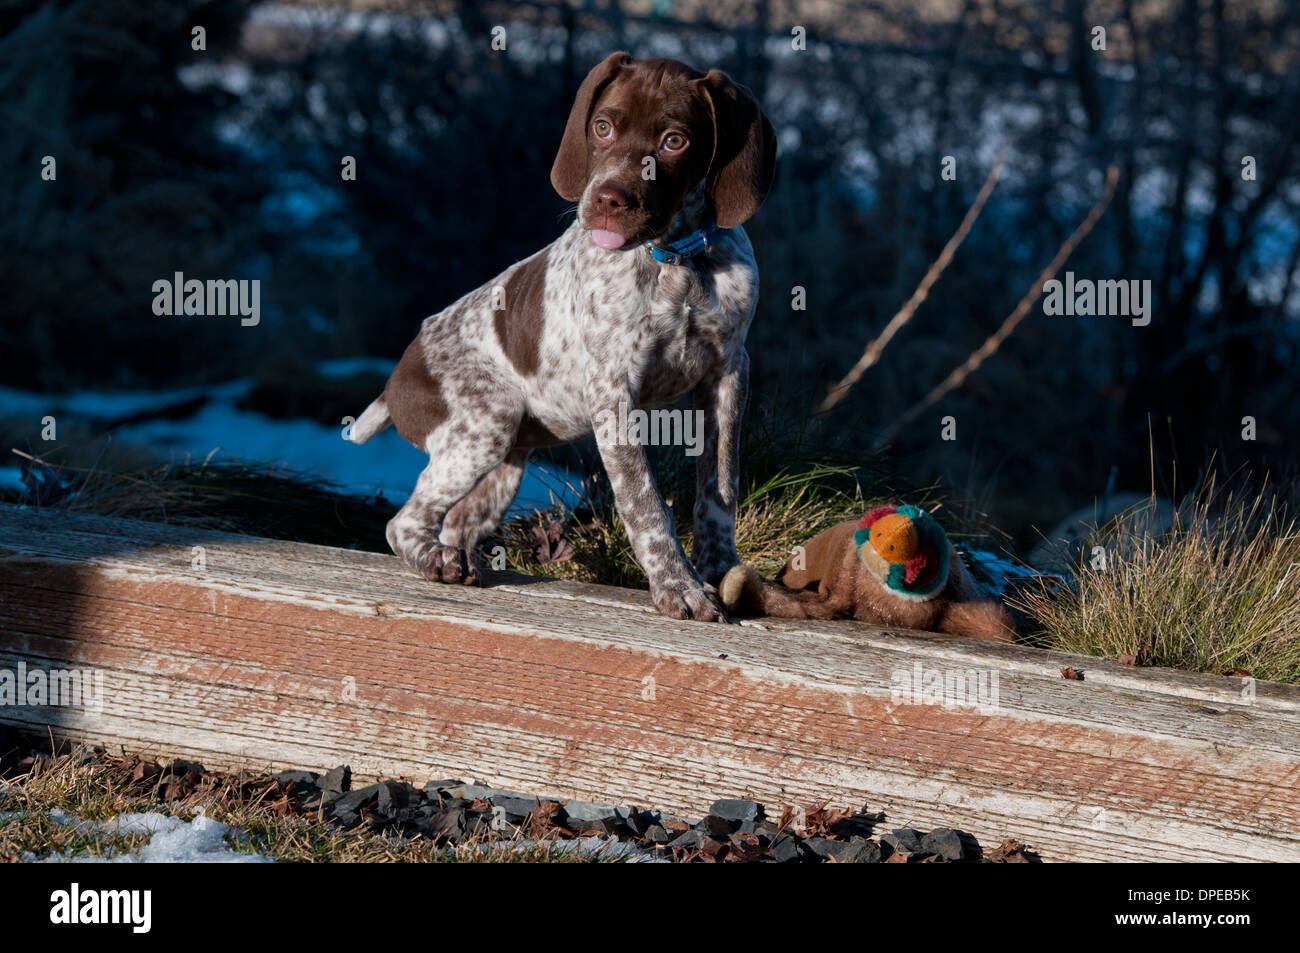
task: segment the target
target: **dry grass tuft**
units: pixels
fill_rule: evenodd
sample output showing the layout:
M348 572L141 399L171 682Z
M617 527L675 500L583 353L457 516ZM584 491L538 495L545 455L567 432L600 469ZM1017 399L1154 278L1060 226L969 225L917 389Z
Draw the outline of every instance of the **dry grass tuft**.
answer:
M782 567L793 548L839 521L859 517L870 507L856 483L856 469L848 466L812 466L797 472L781 471L748 490L737 509L736 538L740 558L768 574ZM543 572L553 577L633 588L645 588L648 584L629 544L625 528L611 501L597 490L588 494L593 506L576 511L567 521L560 512L540 513L512 524L501 533L510 569L527 573ZM561 524L563 537L573 548L564 560L539 564L536 553L541 535L549 525L558 531ZM684 549L689 553L692 543L691 513L669 496Z
M1105 568L1093 568L1088 556L1070 584L1045 582L1012 601L1041 625L1047 645L1062 650L1218 674L1247 674L1264 680L1300 682L1300 528L1277 493L1218 494L1212 481L1179 509L1172 529L1162 534L1144 525L1141 513L1111 521L1097 540L1105 552ZM1157 507L1144 505L1142 513L1155 514Z
M365 499L282 466L238 461L201 461L115 469L101 467L49 466L33 462L30 466L68 489L53 506L64 511L133 519L332 546L386 551L384 528L396 507L383 500ZM26 503L21 493L0 494L0 501Z
M281 786L271 779L209 775L213 782L180 801L165 801L161 781L142 782L133 778L134 760L101 755L89 759L83 750L39 760L27 772L0 782L0 862L57 854L85 858L107 858L142 847L151 837L146 833L119 833L110 822L121 813L157 812L190 820L201 812L238 832L227 840L231 850L292 862L610 862L618 859L583 854L564 848L559 840L525 840L522 835L472 838L450 847L419 836L406 837L362 829L343 831L321 819L289 812ZM76 820L107 822L101 825L79 825Z

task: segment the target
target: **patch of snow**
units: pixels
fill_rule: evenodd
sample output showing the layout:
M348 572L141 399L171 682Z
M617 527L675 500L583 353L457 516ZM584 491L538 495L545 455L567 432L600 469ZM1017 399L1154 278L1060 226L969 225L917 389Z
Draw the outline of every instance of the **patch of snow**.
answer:
M0 468L0 489L21 490L25 490L25 485L22 480L21 468L17 467L4 466Z
M395 362L384 358L358 357L327 360L319 362L316 366L316 370L319 375L328 379L342 379L365 373L371 373L387 377L395 367Z
M237 405L255 383L250 377L210 386L167 391L83 392L50 396L0 386L0 410L7 416L30 417L34 422L49 414L74 417L94 425L179 405L197 398L207 398L193 414L181 420L158 416L119 426L112 430L115 440L153 448L167 461L227 459L273 464L331 483L348 492L367 497L380 493L397 505L405 501L428 460L426 454L407 444L392 427L361 447L343 439L341 425L335 427L304 418L277 419ZM559 505L569 510L578 505L583 494L578 477L568 471L544 464L530 464L508 516L512 517ZM393 362L370 358L324 361L318 369L322 375L335 379L366 371L390 372ZM18 467L0 468L0 486L22 488Z
M24 858L34 861L84 863L265 863L274 861L261 855L238 853L230 849L226 837L239 834L226 825L200 814L189 821L155 812L123 814L109 821L97 822L79 820L54 809L49 816L59 823L75 824L83 829L125 834L144 833L149 835L149 841L137 850L118 854L108 858L61 855Z
M220 400L236 400L252 389L252 378L244 378L218 385L163 391L111 391L85 390L59 395L41 394L0 386L0 408L6 416L30 416L39 421L42 416L64 414L97 421L113 420L180 404L203 396Z

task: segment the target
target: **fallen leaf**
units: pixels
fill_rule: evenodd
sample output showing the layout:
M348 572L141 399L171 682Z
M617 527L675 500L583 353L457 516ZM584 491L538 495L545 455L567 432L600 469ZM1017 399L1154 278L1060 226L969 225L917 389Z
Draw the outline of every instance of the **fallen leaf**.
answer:
M795 807L786 805L783 809L778 827L779 830L784 831L788 830L801 836L806 832L806 815L801 818L799 817L804 812L796 812ZM800 824L794 824L795 818L800 818Z
M991 863L1029 863L1030 859L1026 856L1027 848L1025 844L1012 838L1006 838L999 846L985 856Z
M563 537L564 522L557 519L551 519L546 524L533 527L534 542L532 549L534 560L539 564L568 561L572 559L574 551L572 544Z
M151 780L160 774L160 769L158 765L151 762L141 761L137 761L134 766L131 776L131 781L138 782Z
M188 782L183 778L168 782L165 786L162 799L167 802L180 801L187 797L193 790L193 784Z
M1084 680L1083 672L1077 669L1070 667L1064 667L1060 669L1060 673L1063 678L1074 680Z
M849 812L845 810L830 808L826 805L806 811L806 818L807 836L827 836L831 834L831 829L849 816Z
M539 837L563 830L554 821L553 816L562 805L557 801L542 801L529 815L525 822L525 826L531 836Z
M726 843L718 843L701 848L697 853L697 859L702 862L709 863L716 863L726 861L729 851L730 845Z

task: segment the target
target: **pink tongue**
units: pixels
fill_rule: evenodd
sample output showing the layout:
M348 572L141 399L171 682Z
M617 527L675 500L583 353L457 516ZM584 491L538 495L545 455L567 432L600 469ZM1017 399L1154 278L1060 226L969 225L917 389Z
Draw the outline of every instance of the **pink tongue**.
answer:
M617 249L624 245L626 241L625 237L613 231L600 229L592 229L590 232L591 238L596 245L604 249L611 250Z

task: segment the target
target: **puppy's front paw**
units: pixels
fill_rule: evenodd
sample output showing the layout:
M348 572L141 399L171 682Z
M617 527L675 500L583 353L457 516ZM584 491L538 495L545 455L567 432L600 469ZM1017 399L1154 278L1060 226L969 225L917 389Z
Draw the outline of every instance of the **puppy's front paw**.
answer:
M696 583L689 583L685 585L671 585L660 587L652 587L651 593L654 604L660 613L672 618L725 623L729 621L713 586Z
M436 582L470 585L480 585L480 576L474 551L434 543L423 550L416 558L414 568L426 578Z

